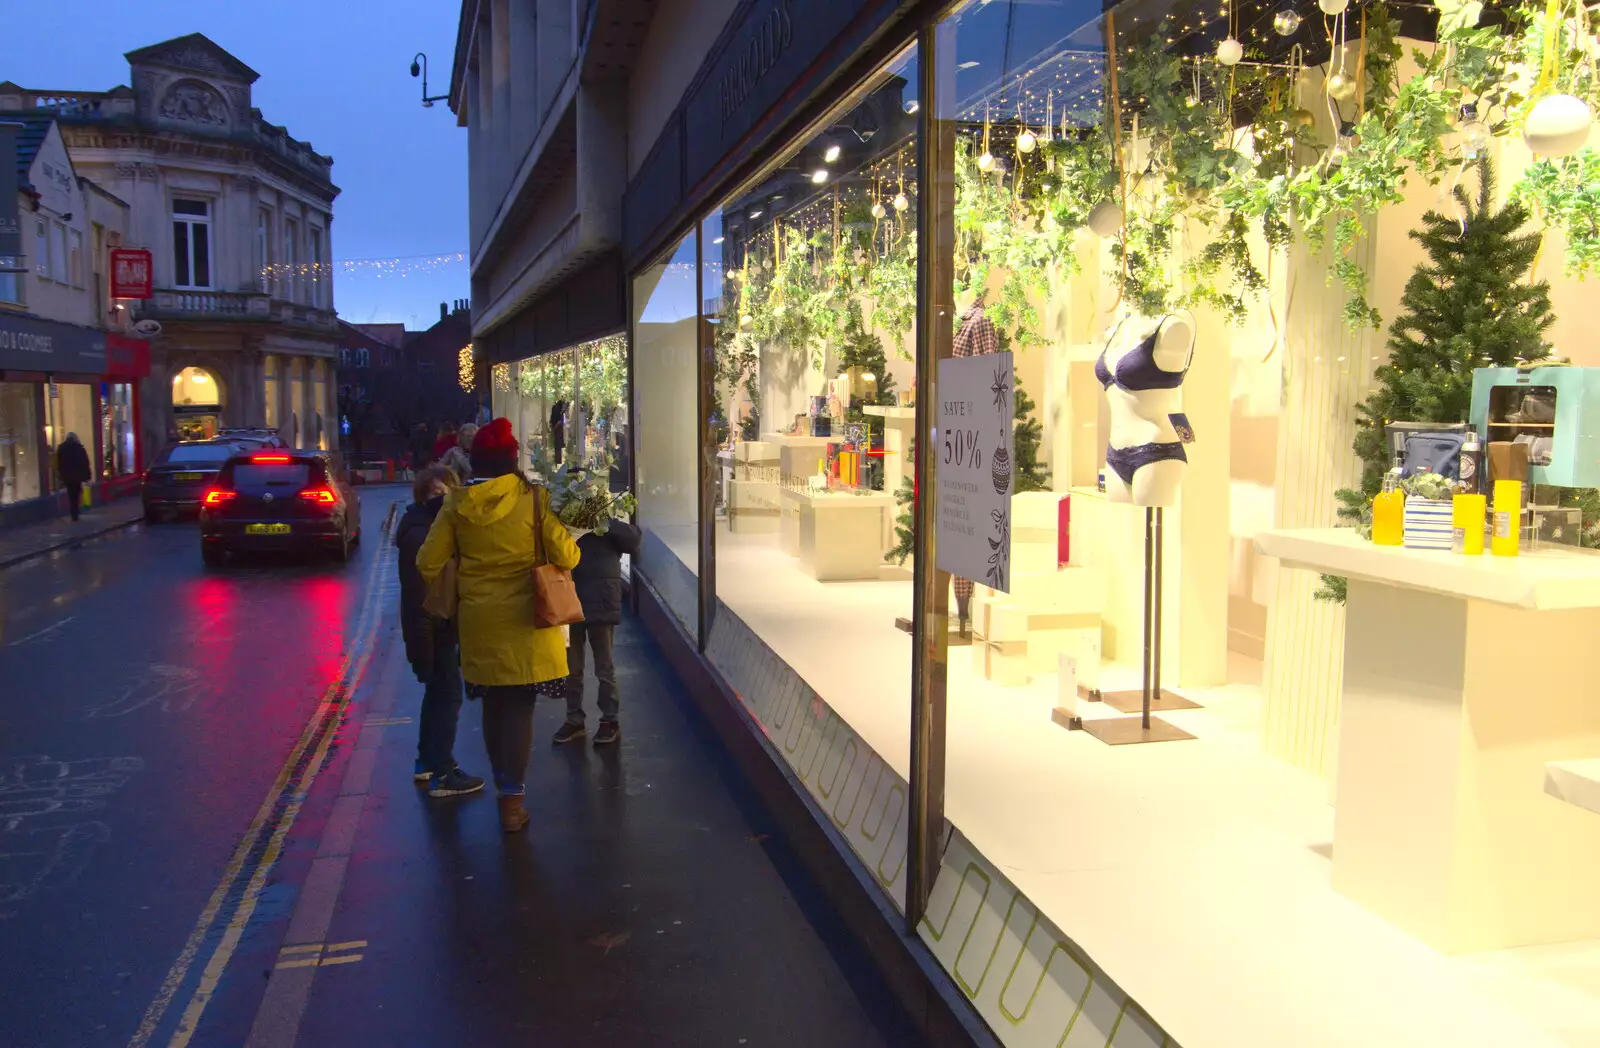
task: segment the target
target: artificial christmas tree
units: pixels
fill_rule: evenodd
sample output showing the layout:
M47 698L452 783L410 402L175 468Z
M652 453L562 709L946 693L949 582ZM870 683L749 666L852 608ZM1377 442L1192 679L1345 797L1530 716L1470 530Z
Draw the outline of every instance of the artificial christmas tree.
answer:
M1553 323L1547 282L1524 283L1539 250L1540 235L1519 232L1530 216L1520 201L1494 207L1495 172L1485 155L1474 164L1479 182L1473 197L1460 184L1453 190L1453 215L1430 210L1410 236L1422 245L1429 257L1408 280L1401 300L1402 310L1389 328L1389 360L1376 370L1378 386L1357 409L1357 432L1353 447L1363 464L1360 489L1340 489L1338 516L1356 526L1364 526L1391 460L1384 427L1396 421L1459 423L1468 421L1474 368L1506 367L1546 357L1551 350L1542 333ZM1328 577L1320 597L1343 600L1345 580Z
M1014 394L1013 456L1014 460L1013 493L1049 490L1049 468L1039 461L1039 452L1043 436L1042 425L1032 416L1036 406L1017 379Z
M858 366L875 380L876 393L864 403L875 405L892 405L896 403L894 378L888 373L886 356L881 338L865 330L860 304L852 300L847 307L845 319L838 346L838 365L836 373L841 375Z

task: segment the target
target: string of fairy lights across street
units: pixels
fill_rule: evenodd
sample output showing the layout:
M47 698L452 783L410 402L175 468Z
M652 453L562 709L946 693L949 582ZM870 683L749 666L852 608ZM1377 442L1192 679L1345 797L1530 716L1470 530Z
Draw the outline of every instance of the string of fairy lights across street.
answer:
M467 253L458 251L440 254L342 259L329 263L314 262L300 263L269 263L260 268L261 277L268 279L283 279L289 277L310 277L313 281L321 279L335 270L342 276L371 276L379 279L400 278L438 271L463 264L467 261Z

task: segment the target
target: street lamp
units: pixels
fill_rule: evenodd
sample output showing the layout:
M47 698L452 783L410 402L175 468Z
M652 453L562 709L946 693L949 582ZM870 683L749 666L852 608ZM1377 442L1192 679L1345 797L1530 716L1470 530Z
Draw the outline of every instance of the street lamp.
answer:
M424 52L417 52L410 66L410 73L413 78L422 77L422 107L431 109L436 101L447 100L449 95L428 96L427 66L428 60Z

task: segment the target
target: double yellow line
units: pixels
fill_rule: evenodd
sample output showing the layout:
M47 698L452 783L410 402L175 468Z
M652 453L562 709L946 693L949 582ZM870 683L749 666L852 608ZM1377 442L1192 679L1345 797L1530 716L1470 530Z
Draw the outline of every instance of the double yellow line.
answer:
M370 662L377 631L382 590L378 584L382 567L389 562L382 550L387 548L399 503L390 506L381 533L381 546L368 567L363 601L352 643L333 682L329 685L283 764L247 831L235 850L185 944L129 1042L127 1048L146 1048L173 1004L224 911L229 911L222 933L185 1007L167 1048L186 1048L253 914L265 884L307 794L325 762L342 714ZM243 891L235 890L243 880Z

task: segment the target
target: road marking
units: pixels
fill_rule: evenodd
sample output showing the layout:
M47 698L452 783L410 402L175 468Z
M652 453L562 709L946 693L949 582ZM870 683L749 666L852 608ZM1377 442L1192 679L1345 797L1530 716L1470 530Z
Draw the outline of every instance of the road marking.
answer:
M362 722L363 728L398 726L413 723L413 718L404 716L398 717L374 717L368 718Z
M336 735L340 718L368 664L377 632L381 592L377 583L380 569L391 561L389 537L399 503L393 503L384 521L381 547L369 566L365 598L352 635L352 643L332 684L326 690L285 761L178 956L129 1043L128 1048L143 1048L148 1044L177 995L241 878L248 872L241 896L233 902L234 910L169 1043L169 1048L183 1048L189 1043L253 912L261 891L305 797L326 759L328 749ZM260 854L250 861L259 846Z
M33 640L41 638L57 630L75 620L75 616L68 617L25 637L9 642L8 646L18 646Z
M367 940L357 940L327 945L318 943L287 946L280 949L280 960L274 967L278 970L339 965L358 962L364 958L364 954L349 952L365 948L368 944Z

